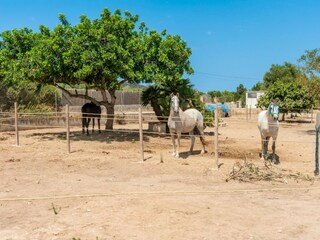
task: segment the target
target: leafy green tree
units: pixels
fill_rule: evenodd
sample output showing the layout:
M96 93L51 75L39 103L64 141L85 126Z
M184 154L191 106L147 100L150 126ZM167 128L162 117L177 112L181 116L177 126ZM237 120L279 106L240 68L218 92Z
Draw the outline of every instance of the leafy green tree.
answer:
M161 83L154 84L150 86L143 90L142 97L142 104L146 105L150 103L159 121L163 121L166 122L170 112L170 97L171 93L179 93L179 97L181 102L181 108L184 110L189 107L193 107L195 108L202 109L203 105L200 101L200 97L193 89L192 85L188 79L182 79L175 82L174 85L170 85L165 82Z
M306 51L304 55L303 54L299 60L300 63L302 63L301 69L305 74L307 77L303 79L302 80L301 82L307 86L310 96L311 96L317 100L319 105L320 105L320 49L315 49L307 51Z
M205 126L212 126L213 120L213 115L210 110L205 108L205 104L199 100L202 93L194 90L192 85L188 79L182 79L176 82L174 86L170 86L163 84L155 84L148 87L144 90L142 95L143 105L146 105L150 103L154 110L159 121L163 122L167 122L170 111L170 93L179 93L179 98L181 102L181 107L184 111L188 108L195 108L199 110L203 114L204 118L204 122ZM167 133L169 130L167 128Z
M262 82L258 82L250 89L253 91L258 91L265 90L264 84Z
M246 96L246 93L247 89L243 86L245 85L241 84L237 87L237 89L235 93L235 99L236 101L240 100L241 102L242 107L244 107L246 102L245 100Z
M0 34L2 40L0 43L0 108L5 111L10 110L13 106L15 101L19 103L19 107L22 111L26 111L27 109L37 111L52 111L54 107L56 93L56 89L42 86L40 84L31 82L22 77L24 69L19 67L23 66L22 62L27 62L25 56L26 52L30 51L36 42L38 37L30 30L25 28L19 30L15 29L11 31L6 31Z
M263 80L264 80L263 84L265 89L267 89L276 82L278 81L287 82L291 82L296 80L301 74L301 73L297 67L297 66L288 62L285 62L284 65L272 64L270 69L269 71L265 73Z
M224 91L208 91L208 93L212 98L213 100L216 97L220 99L218 100L222 103L235 101L235 92L226 91L226 90Z
M318 77L320 73L320 48L315 48L317 49L309 50L305 51L305 54L304 54L300 57L299 62L303 63L303 66L300 68L304 70L304 72L311 76L315 76Z
M222 95L221 91L217 91L213 90L214 91L208 91L208 93L211 97L213 101L215 98L219 98L219 101L222 97Z
M191 49L187 46L186 42L182 40L180 36L167 35L165 31L159 33L155 31L151 31L150 33L144 32L143 35L143 44L145 49L143 71L143 79L147 82L153 82L154 84L150 86L143 91L142 100L144 105L149 104L150 103L154 110L160 121L163 121L165 116L169 116L169 109L170 93L179 93L183 105L189 104L189 106L194 106L194 90L193 90L189 80L181 78L185 74L192 74L193 72L189 59L191 55Z
M235 92L225 91L227 90L221 92L222 95L221 98L221 102L223 103L227 102L231 102L235 100Z
M182 40L180 36L176 35L174 36L166 34L166 31L159 33L155 31L151 31L148 35L145 31L143 35L144 53L144 66L143 77L146 82L165 83L169 86L175 85L177 81L179 82L182 78L183 74L193 74L193 70L190 63L191 49L188 47L186 42Z
M122 16L120 10L116 10L112 15L108 9L104 9L100 18L92 21L85 16L80 16L80 23L72 27L68 22L64 15L60 15L59 18L61 23L51 31L47 28L43 26L40 27L40 39L28 54L29 63L26 72L28 77L34 81L44 84L54 85L71 96L87 99L92 101L99 105L104 105L107 110L107 116L106 129L113 129L114 107L116 99L115 92L120 89L122 84L126 82L137 82L141 80L141 75L139 71L141 67L140 57L142 48L141 39L138 32L135 29L138 16L134 16L127 12ZM87 91L83 94L70 91L69 86L74 87L82 83L86 89L94 89L100 92L102 100L98 101L87 94Z
M312 108L314 102L308 93L306 87L296 82L286 82L278 81L271 85L265 94L261 96L258 100L257 107L266 109L268 107L272 100L277 99L279 103L281 113L286 113L294 111L294 112L298 112L307 111ZM283 121L285 115L283 114Z
M27 79L42 84L54 85L71 96L90 100L99 105L104 105L107 110L107 116L106 129L113 129L114 107L116 99L115 93L124 83L153 82L161 84L165 82L168 86L174 86L176 81L180 80L183 74L189 74L193 72L189 60L191 49L187 47L185 42L178 36L167 35L165 31L158 33L147 29L142 22L137 29L138 16L125 12L123 16L119 9L112 14L108 9L104 9L100 18L92 21L85 16L81 16L79 25L71 26L64 15L59 15L60 23L52 30L44 26L40 26L40 32L35 34L31 33L25 35L33 39L31 47L16 58L12 64L15 68L12 72L15 79ZM75 88L80 85L84 85L86 89L95 89L101 93L101 101L97 101L87 94L81 94L77 91L70 91L70 87ZM24 46L18 46L19 52Z

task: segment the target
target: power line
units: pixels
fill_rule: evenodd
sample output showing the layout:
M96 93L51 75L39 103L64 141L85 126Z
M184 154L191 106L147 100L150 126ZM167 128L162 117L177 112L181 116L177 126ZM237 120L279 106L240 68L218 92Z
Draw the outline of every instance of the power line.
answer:
M241 76L229 75L225 75L212 73L202 72L195 72L195 74L204 75L206 75L210 77L219 77L219 79L223 78L225 80L231 80L229 79L225 79L228 78L240 79L249 80L254 80L258 81L260 78L256 77L258 78L250 77Z

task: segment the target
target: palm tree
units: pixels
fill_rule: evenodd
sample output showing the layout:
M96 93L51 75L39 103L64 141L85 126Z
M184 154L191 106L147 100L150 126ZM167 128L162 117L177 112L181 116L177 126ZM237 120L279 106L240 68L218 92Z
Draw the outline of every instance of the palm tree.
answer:
M142 93L142 104L145 106L150 103L159 121L163 122L167 122L167 117L169 116L170 108L169 104L170 98L170 93L179 93L182 108L194 107L195 108L202 108L200 100L193 88L193 85L191 84L189 79L181 79L173 84L171 83L157 83L146 88Z

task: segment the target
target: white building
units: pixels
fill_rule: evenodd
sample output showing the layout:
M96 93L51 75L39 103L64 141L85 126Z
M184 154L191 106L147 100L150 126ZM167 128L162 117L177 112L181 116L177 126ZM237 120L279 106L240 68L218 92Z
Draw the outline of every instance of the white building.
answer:
M256 108L256 105L260 96L261 96L266 92L264 91L247 91L246 94L246 105L247 107Z

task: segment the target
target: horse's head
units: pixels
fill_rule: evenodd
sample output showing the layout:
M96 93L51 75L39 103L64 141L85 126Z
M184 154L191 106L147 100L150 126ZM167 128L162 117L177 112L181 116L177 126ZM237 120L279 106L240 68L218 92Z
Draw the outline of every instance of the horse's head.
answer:
M179 94L176 95L172 94L171 93L171 98L170 107L176 114L179 113Z
M273 120L278 120L280 112L280 106L279 108L278 103L277 101L273 101L269 106L269 114L275 119Z

